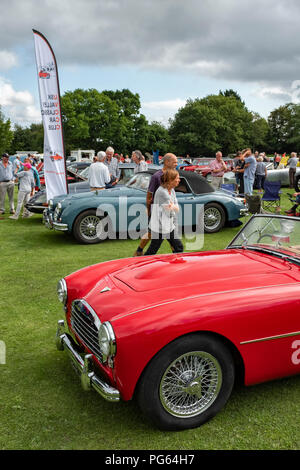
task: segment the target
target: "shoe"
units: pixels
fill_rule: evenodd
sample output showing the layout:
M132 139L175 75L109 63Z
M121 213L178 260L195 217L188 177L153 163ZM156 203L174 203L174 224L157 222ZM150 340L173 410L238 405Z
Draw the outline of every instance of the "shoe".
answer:
M1 216L3 214L5 214L5 212L6 211L2 210L0 212Z
M18 218L18 216L14 215L10 216L9 215L9 219L17 220Z
M136 250L133 256L143 256L144 255L143 251L140 251Z
M10 213L11 214L15 214L15 210L11 210Z
M287 210L286 212L285 210L285 214L290 215L294 215L295 213L295 212L291 210Z
M28 218L34 215L33 213L26 213L22 215L22 218Z

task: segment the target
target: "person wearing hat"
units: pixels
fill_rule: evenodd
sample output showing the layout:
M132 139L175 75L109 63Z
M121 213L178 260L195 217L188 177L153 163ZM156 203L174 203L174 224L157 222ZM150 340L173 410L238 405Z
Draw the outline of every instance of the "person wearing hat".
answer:
M8 196L10 208L10 213L13 214L15 213L14 208L14 179L13 166L9 159L9 155L6 153L4 153L0 162L0 214L5 214L5 200L6 192Z
M23 214L23 218L29 217L34 214L32 214L26 209L25 205L28 201L31 195L33 195L35 182L34 183L34 178L32 172L30 171L32 167L30 163L25 163L23 166L24 170L17 173L17 177L19 181L19 186L18 201L16 210L15 214L9 217L10 219L17 220L20 214L23 204L24 204Z

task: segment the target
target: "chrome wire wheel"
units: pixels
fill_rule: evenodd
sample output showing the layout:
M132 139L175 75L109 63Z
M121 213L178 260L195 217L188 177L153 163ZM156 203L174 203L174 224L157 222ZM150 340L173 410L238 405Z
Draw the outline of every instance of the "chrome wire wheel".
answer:
M99 227L99 223L101 223L101 219L98 216L94 215L88 215L81 220L79 228L82 237L86 240L91 241L97 239L98 239L102 231L101 224Z
M221 223L221 219L222 219L220 211L215 207L210 207L205 210L204 215L204 227L210 230L215 230Z
M166 370L162 378L159 391L161 404L167 412L176 417L183 418L188 418L199 415L211 406L218 396L222 385L222 372L220 364L215 357L208 353L203 351L195 351L186 353L174 360Z

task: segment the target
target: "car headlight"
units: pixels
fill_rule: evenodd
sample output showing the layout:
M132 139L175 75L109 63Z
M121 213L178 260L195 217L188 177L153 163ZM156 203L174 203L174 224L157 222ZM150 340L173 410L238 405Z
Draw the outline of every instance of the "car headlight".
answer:
M106 323L101 324L98 333L98 337L100 349L101 352L103 357L103 362L106 362L108 358L114 356L116 351L116 342L114 332L112 327L110 323L108 322L104 322Z
M58 202L55 209L54 214L54 220L57 221L61 213L62 209L62 204L59 202Z
M48 205L49 208L52 209L53 209L54 205L53 201L54 200L50 199Z
M65 304L67 300L67 287L66 283L64 279L62 279L58 282L57 287L57 293L59 301Z

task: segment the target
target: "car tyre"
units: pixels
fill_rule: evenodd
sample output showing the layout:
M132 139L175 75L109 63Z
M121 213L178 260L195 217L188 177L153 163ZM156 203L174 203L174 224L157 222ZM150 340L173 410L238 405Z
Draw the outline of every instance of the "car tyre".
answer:
M85 211L78 215L74 223L73 228L73 233L74 237L79 243L86 244L95 244L100 242L108 238L110 223L109 219L106 216L98 216L95 209L90 209Z
M145 370L141 378L137 392L138 403L143 413L160 429L172 431L198 427L216 415L226 403L231 393L234 384L235 372L234 362L231 353L221 340L206 334L194 334L179 338L164 348L154 357Z
M204 231L207 233L214 233L220 231L223 227L225 223L226 219L225 211L221 205L217 203L206 203L204 209Z

